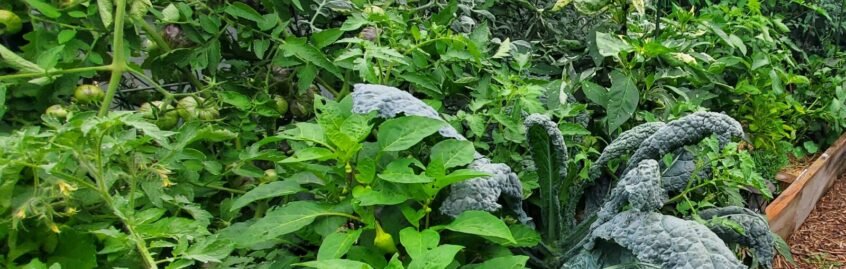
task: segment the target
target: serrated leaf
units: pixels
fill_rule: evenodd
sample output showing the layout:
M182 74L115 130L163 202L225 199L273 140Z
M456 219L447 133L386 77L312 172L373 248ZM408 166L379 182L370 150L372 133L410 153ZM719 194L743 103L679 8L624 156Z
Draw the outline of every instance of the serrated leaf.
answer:
M57 38L59 44L64 44L71 40L76 36L77 32L77 31L70 29L65 29L61 31L58 33Z
M111 0L97 0L97 10L100 14L100 21L102 21L104 26L107 28L112 25L113 17L112 12L115 8L115 7Z
M24 72L38 73L45 72L45 70L39 66L19 56L1 44L0 45L0 57L8 64L14 68Z
M40 0L26 0L24 1L47 17L54 19L60 17L61 15L60 11L52 5L44 2Z
M411 73L405 73L399 76L399 77L403 79L427 90L433 92L437 94L443 94L439 87L440 85L434 80L427 76Z
M223 102L231 105L242 111L248 111L252 106L252 102L250 98L240 93L233 91L220 91L219 94L220 97Z
M163 18L163 20L167 22L175 22L179 21L180 15L179 11L176 7L176 6L171 3L161 11Z
M334 75L339 79L343 80L343 76L341 74L340 69L331 62L322 52L312 45L306 43L305 39L299 38L288 38L285 43L281 47L282 51L284 51L285 55L293 55L301 60L319 67L329 72Z
M248 5L241 2L233 2L228 4L224 10L224 12L233 16L242 18L250 20L259 23L264 20L261 14L254 9Z
M492 57L492 58L496 59L506 57L508 56L511 49L511 42L509 38L506 38L500 45L495 53Z
M291 180L285 180L283 181L278 181L260 185L257 187L249 191L235 200L230 207L230 211L235 211L255 201L293 194L300 192L305 190L298 183Z

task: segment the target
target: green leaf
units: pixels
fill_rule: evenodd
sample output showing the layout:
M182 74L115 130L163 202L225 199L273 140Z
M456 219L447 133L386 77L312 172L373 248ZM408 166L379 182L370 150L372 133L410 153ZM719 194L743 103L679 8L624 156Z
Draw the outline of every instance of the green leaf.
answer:
M353 191L353 195L359 202L359 206L387 205L396 205L408 200L407 196L400 193L395 190L389 189L383 187L379 188L365 189L361 191Z
M407 269L445 269L452 263L457 253L465 247L454 245L441 245L425 253L421 259L413 259Z
M242 18L250 20L259 23L264 20L261 14L248 5L241 2L233 2L228 4L224 10L224 12L233 16Z
M359 229L354 231L344 232L337 231L325 237L319 248L317 255L317 259L318 261L338 259L345 255L359 238L363 230Z
M594 103L603 107L607 109L608 105L608 96L609 94L607 89L592 82L588 81L582 81L582 90L586 97Z
M340 69L331 62L322 52L312 45L306 43L305 39L299 38L288 38L285 43L281 47L282 51L284 51L285 55L293 55L301 60L319 67L329 72L334 75L339 79L343 80L343 76L341 74Z
M399 76L399 77L406 81L410 82L431 92L437 95L442 94L439 83L429 77L420 74L412 73L405 73Z
M0 45L0 57L8 64L14 68L24 72L37 73L41 73L46 71L36 64L29 61L19 56L1 44Z
M25 0L28 4L40 12L45 16L54 19L60 17L61 15L60 11L52 5L39 0Z
M96 247L92 236L72 229L65 229L58 236L58 244L53 252L47 258L47 264L60 263L62 268L73 268L84 269L97 267Z
M103 27L104 26L108 28L112 23L114 15L112 15L112 11L116 8L115 7L111 0L97 0L97 9L100 13L100 19L103 23Z
M2 118L5 113L7 109L7 107L5 103L6 102L7 86L4 84L0 83L0 118ZM9 197L8 197L6 198L11 198Z
M383 173L378 174L378 177L383 180L396 183L408 184L417 183L428 183L433 181L434 179L430 177L423 175L418 175L411 173L404 173L389 172Z
M440 240L440 236L435 230L427 229L420 232L410 226L401 230L399 234L401 243L410 257L414 260L422 259L425 254L430 250L438 246Z
M474 160L474 154L476 153L472 142L464 140L449 139L439 142L432 147L430 153L430 162L439 162L447 169L468 164Z
M730 34L732 35L729 35L728 40L732 46L736 47L737 48L741 51L741 53L745 55L747 52L747 48L742 39L734 34Z
M582 136L591 135L592 133L584 127L581 125L573 123L565 122L563 122L558 125L559 130L560 130L562 135L565 136Z
M445 229L458 232L496 238L505 240L511 243L516 243L516 242L507 225L502 220L487 212L483 211L466 211L461 214L451 223L445 227Z
M59 44L64 44L71 40L76 36L77 32L77 31L69 29L65 29L61 31L60 31L57 37Z
M817 153L819 150L819 148L817 144L812 141L806 141L803 143L803 147L807 150L808 153L813 154Z
M497 59L509 56L509 53L511 49L511 43L509 38L506 38L504 41L503 40L495 53L492 57L492 58Z
M597 32L596 35L596 45L598 49L598 53L603 56L608 57L610 56L615 57L619 57L619 53L626 51L631 51L632 47L625 41L616 36L607 33Z
M232 105L238 109L242 111L249 111L252 106L252 100L248 97L240 93L233 91L220 91L219 94L222 102Z
M608 133L612 132L618 128L629 119L630 119L637 107L639 100L639 92L633 80L629 77L618 70L614 70L611 74L612 85L610 89L607 111L608 117Z
M255 201L276 197L294 194L305 190L298 183L291 180L286 180L282 181L278 181L260 185L241 196L233 202L230 208L230 211L235 211Z
M312 201L297 201L291 202L280 208L269 211L265 216L249 226L245 232L249 237L264 240L268 240L297 231L310 224L318 217L337 215L337 213L324 206Z
M490 174L469 169L460 169L456 170L449 174L441 177L437 177L435 184L436 188L442 188L455 183L470 179L490 176Z
M553 143L553 138L543 125L536 123L527 126L527 130L526 135L529 142L529 150L531 157L535 164L536 172L538 176L540 205L542 221L542 232L545 238L552 242L557 241L559 236L568 228L563 219L561 213L560 197L569 197L568 186L562 188L562 184L567 185L573 184L562 176L566 176L567 168L566 164L567 160L566 145L557 145ZM564 195L559 195L563 188L564 190Z
M358 14L352 14L354 15L348 17L346 21L344 21L344 22L340 28L341 31L351 31L356 30L369 23L366 19Z
M131 126L141 131L146 135L161 143L167 143L168 139L167 138L177 133L169 131L160 130L156 125L144 120L140 118L140 114L134 114L124 119L123 118L123 123L129 126Z
M406 116L385 121L379 128L377 141L382 151L399 151L407 149L418 143L423 139L437 132L446 123L440 120L417 116Z
M175 22L179 21L180 15L179 11L176 7L176 6L171 3L161 11L163 18L163 20L167 22Z
M476 264L465 267L468 269L521 269L525 268L526 263L530 257L527 256L503 256L490 259L480 264Z
M219 263L228 256L234 248L233 243L226 239L222 239L215 235L216 236L206 237L193 244L187 249L183 255L183 258L195 260L204 263Z
M439 25L449 25L451 21L455 18L458 7L458 0L450 0L448 4L444 7L438 13L431 17L431 21Z
M320 32L316 33L311 36L312 42L316 48L321 49L332 44L336 41L343 35L343 31L338 28L333 28L331 29L327 29Z
M293 156L287 158L279 162L281 163L294 163L313 160L326 160L332 158L335 154L328 149L319 147L312 147L296 151Z
M326 147L330 147L328 143L325 139L324 130L319 124L303 122L295 123L296 128L283 131L278 136L286 139L304 141L315 143L322 145Z
M790 247L786 241L780 236L774 233L771 233L772 238L773 236L775 248L780 255L784 257L786 261L792 265L796 265L796 263L791 252Z
M370 265L357 261L341 259L332 259L328 260L313 261L307 262L294 264L294 265L318 269L374 269Z

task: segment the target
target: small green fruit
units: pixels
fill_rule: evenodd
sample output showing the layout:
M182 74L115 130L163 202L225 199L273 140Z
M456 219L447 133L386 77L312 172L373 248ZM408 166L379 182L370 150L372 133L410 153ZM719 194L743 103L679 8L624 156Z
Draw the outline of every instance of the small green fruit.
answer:
M88 84L84 84L77 87L74 93L74 97L78 102L86 104L98 102L102 100L104 96L103 90L99 87L95 85Z
M391 234L384 232L379 224L380 223L376 223L376 234L374 240L374 245L381 250L389 254L396 253L397 251L396 245L393 239Z
M46 113L49 116L57 118L66 118L68 114L68 112L63 106L56 104L58 105L53 105L47 108Z
M369 5L364 8L363 12L368 15L382 15L385 13L383 9L381 7L373 5Z
M280 96L276 96L274 97L275 107L276 111L281 115L285 115L288 111L289 105L287 101L284 97Z
M0 10L0 25L3 25L0 28L0 35L7 34L14 34L19 32L22 28L22 22L21 18L14 13L10 11L6 10Z

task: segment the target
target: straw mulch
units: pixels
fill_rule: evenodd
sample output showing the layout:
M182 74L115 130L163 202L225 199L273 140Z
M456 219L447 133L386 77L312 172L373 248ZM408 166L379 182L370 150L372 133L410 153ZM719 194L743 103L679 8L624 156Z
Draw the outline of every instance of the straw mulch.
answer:
M792 234L788 241L797 265L791 265L783 257L777 257L773 268L796 269L821 269L846 268L846 181L842 174L834 183L831 189L820 199L815 208L797 232Z

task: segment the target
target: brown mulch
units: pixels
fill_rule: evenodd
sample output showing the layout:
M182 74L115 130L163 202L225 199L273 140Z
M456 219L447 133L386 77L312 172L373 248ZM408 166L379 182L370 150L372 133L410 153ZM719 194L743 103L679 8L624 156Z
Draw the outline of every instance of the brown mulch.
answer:
M797 265L791 265L782 257L778 257L774 264L774 268L794 269L841 268L846 268L846 179L846 175L841 175L829 190L818 202L816 206L799 230L792 234L788 241Z
M787 173L792 175L797 176L806 168L812 164L817 158L820 154L820 153L812 155L808 155L801 158L797 158L792 155L789 156L789 164L785 167L781 169L783 171Z

